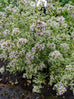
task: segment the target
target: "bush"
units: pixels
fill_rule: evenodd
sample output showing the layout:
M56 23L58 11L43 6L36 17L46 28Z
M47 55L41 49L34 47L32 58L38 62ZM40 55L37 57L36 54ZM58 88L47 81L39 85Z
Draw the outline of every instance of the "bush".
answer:
M34 6L34 2L20 0L18 7L11 4L4 9L4 12L0 12L0 59L8 60L9 62L6 69L8 71L11 73L16 73L16 71L20 71L18 72L25 70L25 72L23 75L24 78L31 79L33 78L34 85L33 86L33 92L40 92L41 87L42 89L42 84L46 84L46 80L45 80L48 76L49 80L49 84L52 85L54 82L55 84L53 88L55 90L56 88L57 92L57 95L61 95L65 92L66 92L68 85L72 89L74 94L74 23L73 25L74 19L74 6L69 4L67 4L63 7L61 7L53 3L48 3L46 7L46 14L43 13L43 11L40 11L40 7Z

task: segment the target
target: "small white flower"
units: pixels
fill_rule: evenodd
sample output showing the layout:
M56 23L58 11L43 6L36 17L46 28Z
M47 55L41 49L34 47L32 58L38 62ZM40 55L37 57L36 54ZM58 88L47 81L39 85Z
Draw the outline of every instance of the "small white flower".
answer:
M55 6L54 8L53 3L52 5L51 3L47 5L48 12L49 11L51 11L55 9Z
M13 36L20 33L19 28L14 28L12 32L12 34Z
M68 24L64 23L60 25L65 28L68 26L66 25Z
M34 46L32 49L32 53L35 54L36 52L36 48Z
M18 10L19 11L18 7L14 6L16 7L12 8L12 12L15 14L17 14Z
M34 58L34 55L30 52L29 51L26 55L26 59L29 59L30 60Z
M5 13L4 12L0 12L0 17L5 17Z
M50 37L50 33L47 29L46 31L43 31L43 32L46 36Z
M40 62L40 67L43 68L45 68L45 64L42 62L41 64Z
M7 12L8 13L12 12L12 5L8 6L5 8L6 13Z
M21 55L25 54L25 50L22 49L19 53L19 55Z
M47 44L47 48L48 47L51 49L55 50L56 46L54 43L51 43Z
M66 68L66 70L72 70L73 69L72 65L67 65Z
M3 40L0 40L0 46L1 48L1 44L6 41L5 40L5 39L1 39Z
M32 29L32 32L35 28L36 27L34 23L30 26L31 31Z
M58 7L57 9L57 13L60 14L61 14L62 10L62 7Z
M58 17L57 20L58 21L62 23L63 22L65 22L65 18L62 16L60 17Z
M4 37L8 35L10 32L7 28L3 33Z
M34 46L40 50L43 50L45 47L45 45L43 44L37 44Z
M41 30L37 30L39 31L36 31L35 36L39 36L43 35L43 32Z
M69 44L64 43L60 45L62 46L61 47L65 49L65 50L69 49Z
M4 67L1 67L0 70L1 73L5 72L4 71Z
M35 59L34 58L34 54L30 52L29 51L26 55L26 60L29 65L31 62L31 60Z
M39 90L38 86L34 86L33 88L33 92L37 92L38 94Z

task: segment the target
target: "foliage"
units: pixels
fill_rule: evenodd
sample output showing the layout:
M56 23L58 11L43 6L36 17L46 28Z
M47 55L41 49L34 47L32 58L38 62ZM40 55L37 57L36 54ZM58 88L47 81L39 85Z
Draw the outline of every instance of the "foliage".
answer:
M57 95L60 95L66 92L68 86L70 86L74 94L74 6L69 4L67 4L63 7L60 6L57 2L53 3L48 3L46 7L46 14L43 13L43 11L40 11L40 5L38 8L35 3L27 0L20 0L20 2L19 1L18 6L13 6L13 4L11 2L6 8L5 6L4 11L0 11L0 59L8 60L9 62L8 66L7 67L7 71L15 73L16 71L20 71L18 72L25 70L25 72L23 75L23 77L27 77L25 78L30 79L33 77L34 86L33 88L33 92L40 92L40 88L42 88L42 84L45 84L46 82L45 80L48 76L49 80L49 84L52 85L54 82L55 84L53 88L57 90Z
M59 2L61 6L64 6L66 4L72 4L73 5L74 4L74 0L46 0L49 2Z
M64 5L70 2L71 4L74 0L58 0L63 3L61 4Z

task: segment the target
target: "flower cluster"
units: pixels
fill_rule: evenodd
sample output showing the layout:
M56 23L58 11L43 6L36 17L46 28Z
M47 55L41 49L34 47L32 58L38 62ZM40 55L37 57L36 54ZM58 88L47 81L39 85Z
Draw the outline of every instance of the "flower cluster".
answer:
M1 49L6 50L11 48L13 44L13 43L9 40L6 41L1 44Z
M14 28L12 32L12 34L13 36L20 33L19 28Z
M56 44L52 43L48 43L50 44L47 44L47 47L51 49L51 50L55 50L56 48Z
M45 46L44 44L36 44L35 47L39 50L43 50Z
M11 58L18 58L19 57L19 53L16 51L17 52L13 51L9 54L10 59Z
M43 68L45 68L45 64L44 63L40 63L40 67Z
M61 47L65 49L65 50L69 49L69 44L64 43L60 45L62 46Z
M7 29L3 32L3 36L5 36L5 37L9 35L10 33L11 32Z
M62 55L59 51L55 50L54 52L49 54L49 56L52 56L53 58L57 58L60 57L58 58L62 57Z
M31 25L30 29L33 31L34 30L38 30L36 29L41 30L45 30L46 23L39 20L37 21Z
M44 32L46 25L46 23L39 20L37 21L30 26L30 28L33 32L35 30L36 31L35 36L40 36L44 34L43 30Z
M27 39L21 38L20 38L17 43L17 47L22 47L20 46L27 43Z
M49 19L50 25L51 27L55 28L62 27L66 28L67 26L67 22L66 24L65 19L62 15L61 17L51 17L50 21Z
M57 95L61 95L66 92L66 88L65 87L62 83L62 82L57 83L59 84L55 84L55 88L56 86L58 93L57 91Z

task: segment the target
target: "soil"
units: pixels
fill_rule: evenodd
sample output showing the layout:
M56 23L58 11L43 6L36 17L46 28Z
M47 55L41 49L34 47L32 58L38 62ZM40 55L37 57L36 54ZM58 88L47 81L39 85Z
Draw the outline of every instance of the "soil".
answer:
M23 72L24 72L26 71L19 72L21 73L17 72L15 73L17 74L10 74L10 73L6 71L6 66L8 62L7 60L4 62L0 60L0 68L3 66L5 66L5 70L3 74L0 73L0 99L74 99L74 96L72 92L68 86L68 88L66 93L65 93L61 96L56 96L56 91L52 89L54 87L52 86L48 86L48 82L47 80L47 84L42 86L44 87L41 89L41 94L33 93L32 94L32 90L33 86L32 88L33 83L31 78L31 83L28 83L28 79L24 78L22 78Z

